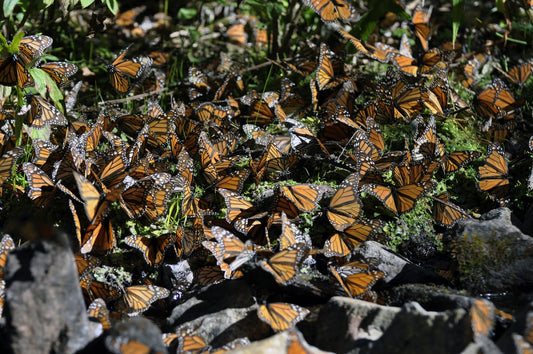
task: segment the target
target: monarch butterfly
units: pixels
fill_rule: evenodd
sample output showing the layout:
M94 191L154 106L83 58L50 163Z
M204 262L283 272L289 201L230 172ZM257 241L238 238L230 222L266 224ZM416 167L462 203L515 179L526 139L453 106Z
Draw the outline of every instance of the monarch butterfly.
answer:
M480 152L474 151L458 151L448 154L444 154L440 159L441 166L444 173L446 174L454 172L458 170L467 163L481 156Z
M429 11L425 11L419 6L415 11L413 16L412 21L414 27L414 31L420 42L422 46L424 51L428 51L428 41L430 36L430 32L429 23L431 15L432 10L430 7Z
M234 279L236 276L236 270L243 264L249 261L258 252L265 253L269 253L269 251L263 247L254 245L252 241L248 240L244 243L229 231L217 226L213 226L211 230L218 242L208 241L203 241L202 244L215 256L217 263L225 273L224 276L227 279Z
M121 295L120 290L117 286L111 284L106 282L102 282L95 280L94 275L91 274L91 272L84 272L80 277L80 287L81 287L85 297L87 297L91 302L98 298L100 298L106 301L113 301L119 299Z
M131 90L135 83L137 83L142 80L147 73L152 63L152 58L136 58L129 60L124 59L125 56L128 50L131 46L131 44L126 47L112 63L107 66L107 70L110 78L111 84L116 91L120 93L125 93Z
M78 272L78 275L82 275L91 270L95 267L100 265L101 263L100 259L96 257L91 256L87 254L84 255L77 253L74 256Z
M329 267L329 270L342 287L348 296L353 297L361 296L362 295L369 291L376 281L383 277L385 274L380 271L370 271L368 265L360 262L351 262L339 268L340 272L332 266ZM341 274L347 274L346 276L342 276Z
M442 56L439 50L435 48L430 50L426 52L417 60L416 60L410 56L402 55L395 55L393 58L394 63L398 66L403 73L410 75L415 76L427 73L431 71L441 63Z
M212 284L216 284L221 282L225 280L224 274L218 266L204 266L193 272L194 279L201 287L206 286Z
M270 303L265 305L261 305L258 307L257 314L260 319L270 325L273 330L277 332L286 330L292 327L297 323L304 319L310 312L308 309L292 304L279 302L277 303Z
M379 159L379 150L369 141L367 136L365 132L359 129L353 134L354 139L353 146L354 154L348 151L347 152L348 156L356 163L356 170L358 171L361 178L365 176L370 169L376 169L376 163Z
M84 205L87 217L91 221L92 221L101 216L106 214L109 201L104 198L103 197L101 201L101 195L94 185L84 177L78 173L74 171L74 175L80 195L81 199L84 201ZM116 200L116 196L114 196L113 200Z
M309 184L300 184L296 185L279 186L279 190L282 196L286 198L292 203L293 203L298 210L302 212L311 212L317 208L318 202L321 196L321 193L317 187L313 185Z
M379 220L362 220L357 223L353 224L348 227L340 234L345 242L352 248L356 247L370 238L375 234L380 231L383 226L383 222Z
M70 77L77 73L78 67L72 63L62 62L47 62L49 63L40 64L39 68L46 72L54 82L58 85L63 85L67 83Z
M281 233L279 241L280 251L286 249L298 243L303 243L304 245L311 246L311 240L309 236L298 228L296 225L289 221L286 214L283 211L281 214Z
M40 167L44 165L50 156L58 147L58 146L46 141L36 139L32 141L35 153L35 157L32 161L36 166Z
M499 79L495 79L492 83L488 85L486 89L480 93L473 99L479 114L486 118L502 118L509 121L515 117L515 110L522 106L524 101L523 99L516 101L512 95L511 91L507 88L503 81Z
M339 19L343 20L348 20L352 14L352 10L350 6L346 1L342 0L306 0L309 7L311 7L320 17L324 22L330 22L335 21Z
M12 54L5 58L0 59L0 84L8 86L12 86L17 85L21 88L33 85L34 83L33 79L26 68L36 59L41 56L46 49L51 45L53 41L50 37L43 35L33 35L24 37L21 39L18 47L18 53Z
M155 349L149 345L135 340L129 340L126 342L119 342L119 344L116 348L116 352L120 352L122 354L134 354L145 353L162 354L165 352Z
M431 84L428 91L423 92L422 96L422 100L424 104L433 114L437 114L444 115L448 102L450 96L449 87L447 80L437 77Z
M28 182L30 188L27 195L40 207L46 206L51 201L55 191L58 188L75 200L81 202L73 193L59 182L56 185L40 168L29 162L23 163L23 169L26 175Z
M479 179L478 186L481 191L486 191L496 198L501 204L505 204L508 199L508 193L510 186L508 171L508 166L504 156L504 152L500 145L494 144L490 144L488 148L488 153L484 164L478 168L477 178Z
M262 260L259 264L263 269L272 275L278 284L285 285L289 284L293 281L295 276L299 272L301 263L308 253L308 247L302 243L298 243L278 252L268 260Z
M404 80L400 79L393 84L390 90L386 89L379 92L383 92L377 97L377 105L376 109L379 115L386 119L391 119L396 120L401 119L405 121L409 121L411 117L417 114L421 111L422 107L421 103L422 89L421 87L407 84ZM386 96L382 94L386 92Z
M394 186L385 186L377 184L367 184L363 185L361 190L372 195L382 202L386 208L390 210L397 215L402 214L413 209L415 206L418 199L426 193L426 184L420 184L410 184L398 187Z
M359 198L356 188L358 183L356 183L355 179L359 179L352 174L342 182L339 188L332 198L326 212L328 219L333 227L338 231L342 231L354 223L361 216L362 210L362 204Z
M6 296L5 287L5 280L1 279L0 280L0 317L2 316L3 308L5 301Z
M230 122L231 116L230 112L231 112L230 108L216 105L211 102L205 102L197 107L195 111L199 121L204 122L212 122L218 126L224 125Z
M478 53L474 55L474 58L468 61L464 68L464 73L465 79L462 80L461 83L464 87L469 88L474 84L477 74L480 68L487 62L489 57L484 53Z
M28 99L31 107L29 113L29 120L33 127L37 128L41 128L47 125L67 125L68 122L62 112L60 111L53 105L40 96L31 94L33 95L28 95Z
M469 317L471 324L474 339L490 335L494 325L495 321L495 307L490 301L482 299L474 299L469 311Z
M352 136L353 130L358 128L359 124L353 121L350 117L350 113L342 106L337 106L334 113L326 119L320 135L322 139L337 141L348 141Z
M23 154L23 149L19 147L16 147L2 155L0 159L0 186L11 176L13 169L14 164L15 164L19 156Z
M87 313L89 320L94 320L98 322L102 325L103 331L111 329L111 324L109 316L109 312L107 308L106 304L104 300L100 298L95 298L91 303L88 308Z
M113 249L116 245L116 240L110 219L108 217L98 216L91 223L87 228L80 243L80 252L83 254L91 252L103 253Z
M319 65L317 69L317 83L319 90L324 90L333 88L341 84L350 78L347 76L338 76L335 72L334 66L330 58L329 59L330 52L326 45L322 43L320 53Z
M253 204L247 201L236 193L223 189L218 189L219 193L223 196L227 208L225 218L227 222L234 226L236 230L244 234L248 233L247 232L248 218L252 217L257 218L259 215L256 210Z
M145 214L149 220L153 221L162 216L165 215L168 209L168 201L173 191L175 186L173 182L164 182L162 183L154 183L154 185L145 197L145 205L146 203Z
M372 117L367 117L366 120L367 131L368 139L379 151L383 151L384 150L385 146L384 140L380 129L379 126Z
M9 235L5 234L2 238L0 245L0 280L3 280L4 276L4 270L7 260L8 253L15 248L15 244L13 240Z
M201 336L197 333L193 333L198 328L185 328L181 327L179 330L178 337L179 342L178 345L177 352L182 353L188 352L195 353L200 353L204 351L207 346L206 340Z
M387 61L387 54L383 55L380 50L351 35L351 34L345 31L341 27L338 30L342 37L352 43L355 48L367 56L380 61ZM378 56L376 56L376 51L378 52Z
M283 176L289 174L289 170L297 161L297 156L284 154L279 149L274 141L270 139L265 152L259 161L250 161L250 167L256 176L255 178L256 182L260 182L265 174L277 173L278 175Z
M167 248L176 241L176 234L172 233L168 233L161 236L153 238L136 235L132 235L125 238L124 240L126 244L139 250L143 253L144 258L147 263L153 266L155 265L159 265L163 259Z
M421 161L425 159L432 159L435 155L440 156L444 156L444 147L438 138L436 130L435 117L432 115L424 130L421 135L417 137L415 141L415 145L412 151L412 158L417 162Z
M300 148L309 146L313 144L318 144L326 156L329 156L329 152L326 148L316 136L313 132L300 122L291 120L296 125L290 127L289 131L291 136L290 140L292 148L296 150Z
M151 304L160 299L164 299L170 295L170 291L165 288L152 285L139 285L137 286L131 286L126 288L123 297L123 303L126 307L126 312L131 316L144 312L151 306Z
M115 20L115 24L122 27L125 27L133 25L136 17L144 11L145 11L146 7L147 6L143 5L141 6L135 7L123 12L118 13Z
M433 208L433 220L439 225L447 227L452 227L455 223L461 219L467 219L470 217L467 212L460 208L454 204L449 202L449 193L442 193L436 197L432 197L434 201Z
M339 233L335 233L335 234L325 241L322 251L326 257L344 257L350 253L350 248L345 242L342 237Z
M512 84L523 86L530 76L533 70L533 60L526 63L521 65L515 66L508 71L510 72L506 72L496 67Z
M221 188L232 191L238 193L242 191L244 184L250 174L250 169L242 169L242 170L231 173L219 179L215 184L216 188Z

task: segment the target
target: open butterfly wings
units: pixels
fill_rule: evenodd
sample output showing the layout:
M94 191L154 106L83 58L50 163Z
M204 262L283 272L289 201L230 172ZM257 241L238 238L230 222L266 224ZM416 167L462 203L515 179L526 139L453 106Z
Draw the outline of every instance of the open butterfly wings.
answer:
M298 243L283 250L277 253L269 259L260 261L259 265L266 271L272 275L277 283L284 285L290 284L295 278L299 271L301 263L308 253L308 247L302 243Z
M331 22L339 20L339 19L344 21L349 20L352 14L352 10L350 6L347 1L341 0L306 0L307 4L317 13L324 22Z
M304 319L310 312L309 310L298 305L286 303L271 303L264 305L260 305L257 311L258 318L267 323L276 331L283 331L292 327L297 323Z
M144 258L147 263L151 265L159 265L163 261L166 249L172 245L176 240L177 238L175 233L169 233L158 237L150 238L137 235L128 236L124 240L126 244L137 249L142 252Z
M120 93L126 93L132 89L134 85L142 81L147 74L150 67L153 62L151 58L135 58L131 60L125 59L125 56L128 50L131 46L131 44L126 48L125 48L113 62L108 65L107 69L111 83L111 84L116 91Z

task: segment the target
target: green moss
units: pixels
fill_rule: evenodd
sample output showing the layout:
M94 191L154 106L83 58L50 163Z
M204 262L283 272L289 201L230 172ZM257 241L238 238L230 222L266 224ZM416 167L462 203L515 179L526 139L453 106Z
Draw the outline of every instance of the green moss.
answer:
M470 234L464 233L461 238L454 242L452 249L452 254L457 264L457 269L459 273L459 279L463 286L471 290L481 290L485 289L486 283L486 279L491 276L491 273L498 272L506 268L512 263L516 261L515 257L512 253L514 241L512 236L502 237L494 231L490 235L474 233Z

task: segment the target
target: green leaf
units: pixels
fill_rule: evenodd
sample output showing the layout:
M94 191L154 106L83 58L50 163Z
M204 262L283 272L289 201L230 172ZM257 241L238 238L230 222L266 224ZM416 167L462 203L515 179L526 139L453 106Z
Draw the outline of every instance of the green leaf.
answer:
M44 96L46 92L47 86L47 80L48 74L41 69L37 68L32 68L28 70L30 74L33 78L35 82L37 91L38 91L41 96Z
M42 2L44 6L43 8L47 8L48 7L54 3L54 0L42 0Z
M19 0L4 0L3 7L3 12L5 17L8 17L12 15L13 10L16 5L18 1Z
M462 21L464 12L464 4L465 6L464 0L453 0L452 19L452 42L454 45L457 37L458 31Z
M80 1L82 8L85 8L93 4L95 0L82 0Z
M195 18L197 14L197 13L196 9L192 8L180 8L178 12L178 19L181 20L190 20Z
M8 49L9 53L12 54L17 54L18 52L18 47L22 38L24 37L25 33L22 31L14 35L12 42L9 44Z
M102 0L103 3L105 1L105 3L108 8L112 14L116 16L118 12L118 4L116 0L106 0Z

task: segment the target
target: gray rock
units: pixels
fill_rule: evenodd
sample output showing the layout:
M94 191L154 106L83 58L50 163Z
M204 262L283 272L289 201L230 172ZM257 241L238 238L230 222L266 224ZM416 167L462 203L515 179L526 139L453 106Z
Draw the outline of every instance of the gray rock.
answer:
M71 250L63 244L47 241L38 241L18 248L9 253L5 270L6 292L6 302L4 310L6 321L7 342L13 352L18 353L73 353L81 348L92 339L87 336L88 322L85 306L81 290L78 283L78 276L75 261Z
M503 335L499 339L497 342L498 347L505 353L525 353L533 351L533 345L531 335L533 332L533 302L530 302L526 307L519 311L513 323Z
M105 339L105 348L112 353L120 354L126 351L120 346L127 346L129 342L131 346L145 348L145 353L152 352L168 353L162 339L162 333L158 327L148 319L141 317L135 317L115 323L111 328L109 333ZM134 352L144 352L142 351L131 351Z
M388 292L389 304L395 306L400 306L408 302L416 301L425 309L429 311L440 311L451 310L459 308L469 311L476 299L459 293L459 291L442 287L442 286L419 284L406 284L394 288ZM483 299L484 302L489 300Z
M292 349L291 353L299 352L311 354L321 354L329 353L312 346L306 342L302 334L295 328L287 330L260 341L255 342L243 348L239 348L230 352L233 354L244 354L267 353L288 353L290 348Z
M470 219L459 222L454 238L454 253L458 266L459 277L464 287L473 292L481 293L500 292L512 290L522 287L533 287L533 242L533 238L522 233L511 221L511 211L506 208L499 208L482 215L479 220Z
M367 348L362 348L361 353L426 353L439 354L458 353L465 349L471 342L471 334L470 323L467 312L462 309L434 312L426 311L415 301L404 305L378 341L371 342Z
M315 338L308 338L313 345L322 349L340 353L346 352L365 343L379 339L383 333L388 327L400 310L398 307L387 307L360 300L343 297L333 297L321 310L318 317Z
M271 333L270 327L256 316L257 306L247 283L241 280L232 280L205 287L194 297L175 307L166 323L173 328L172 332L178 333L184 329L189 329L201 337L214 348L220 347L235 339L246 337L252 341L264 338Z
M390 286L408 283L442 283L443 279L434 273L423 268L396 254L385 246L375 241L368 241L353 250L352 254L352 258L363 261L368 264L372 265L374 269L381 271L386 275L380 280Z

